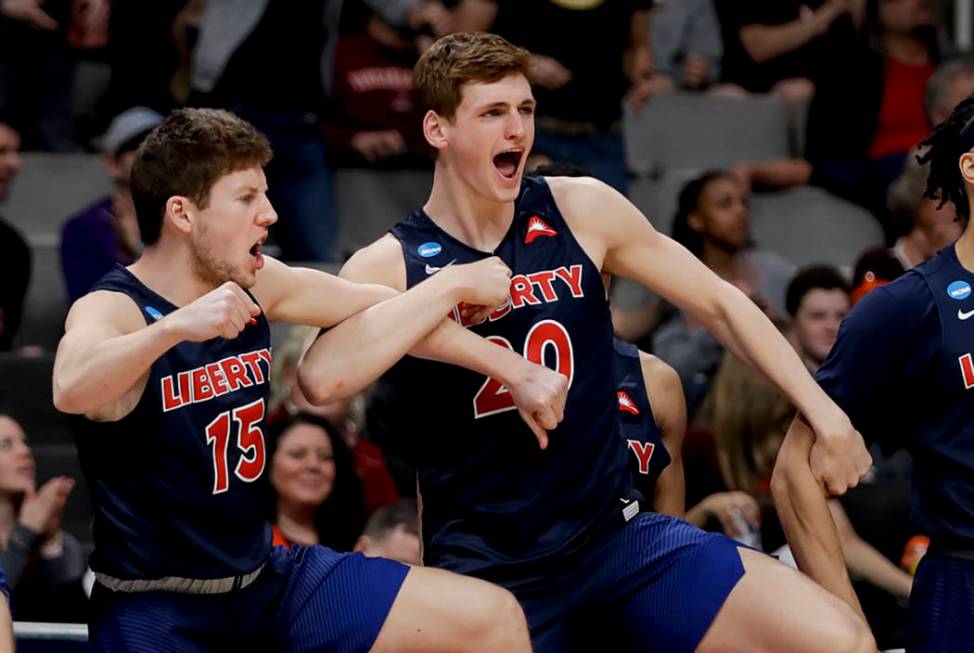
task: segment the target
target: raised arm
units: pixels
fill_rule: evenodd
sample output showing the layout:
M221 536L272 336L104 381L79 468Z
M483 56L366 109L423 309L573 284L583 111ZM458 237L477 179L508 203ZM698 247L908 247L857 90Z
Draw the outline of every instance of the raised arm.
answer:
M871 459L860 437L847 417L813 380L792 347L755 304L737 288L721 279L678 243L656 232L645 217L625 197L601 182L589 179L552 179L552 188L559 206L591 255L601 259L603 271L632 279L655 291L702 324L727 348L771 380L809 419L819 439L821 452L813 469L817 477L823 478L834 493L841 493L857 483L870 467Z
M147 326L137 306L128 298L118 293L103 291L94 292L78 300L69 312L65 326L65 334L59 344L54 364L53 387L54 404L61 411L74 414L87 414L95 420L117 420L130 410L141 395L151 365L170 348L183 340L202 341L219 336L233 338L261 311L235 283L228 282L186 306Z
M317 338L303 358L297 376L304 392L313 403L323 403L359 392L408 353L461 366L488 375L507 385L524 418L544 447L547 443L546 429L554 429L562 418L568 379L487 341L444 317L460 302L489 306L502 304L508 293L510 271L497 258L468 265L448 267L407 292L400 292L406 281L385 273L389 254L396 254L384 240L352 257L339 278L307 270L300 285L293 278L281 287L293 289L280 304L271 296L267 314L289 321L327 327L338 324ZM267 284L260 290L270 296Z

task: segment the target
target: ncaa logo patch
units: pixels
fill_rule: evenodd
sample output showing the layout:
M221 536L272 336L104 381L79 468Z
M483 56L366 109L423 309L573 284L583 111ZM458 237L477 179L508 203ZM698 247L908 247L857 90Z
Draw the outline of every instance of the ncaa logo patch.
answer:
M144 309L146 313L152 317L155 321L162 319L164 316L159 310L151 306L145 306Z
M971 285L967 281L958 280L949 284L947 288L947 294L951 299L959 301L967 298L971 295L972 291Z
M436 242L427 242L418 246L417 253L424 258L431 258L442 252L442 245Z

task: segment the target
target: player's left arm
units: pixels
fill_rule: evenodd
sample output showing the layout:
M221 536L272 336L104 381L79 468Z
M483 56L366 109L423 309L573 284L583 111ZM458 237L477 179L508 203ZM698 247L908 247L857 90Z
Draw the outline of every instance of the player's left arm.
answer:
M704 325L725 347L770 379L811 422L822 448L821 467L815 471L837 495L857 484L872 462L860 436L847 416L816 384L792 347L755 304L737 288L720 278L681 245L656 231L642 213L617 191L594 179L555 178L548 180L557 203L582 245L604 272L621 275L652 289Z
M685 511L685 482L682 458L682 447L686 429L686 405L681 381L675 370L656 356L640 352L640 360L645 384L655 420L660 429L663 444L670 457L670 463L661 473L655 485L653 505L656 512L683 518Z

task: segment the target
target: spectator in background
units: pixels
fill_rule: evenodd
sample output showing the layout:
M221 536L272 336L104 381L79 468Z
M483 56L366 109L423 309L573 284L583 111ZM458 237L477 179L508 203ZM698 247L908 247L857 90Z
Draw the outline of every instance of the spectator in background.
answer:
M12 592L14 617L19 620L84 622L86 617L84 592L81 581L86 569L85 558L79 542L60 528L63 510L75 480L57 476L35 490L35 462L25 434L18 423L8 415L0 414L0 561Z
M355 470L361 482L363 502L367 516L379 508L395 502L399 497L396 484L389 470L383 451L375 444L362 436L365 420L365 399L361 394L319 406L312 405L303 394L297 379L297 368L304 346L304 341L311 331L308 327L297 326L292 328L286 340L274 349L271 378L272 390L268 423L300 414L314 415L327 421L334 432L339 434L353 457Z
M859 45L817 82L817 91L809 109L806 156L813 166L811 182L864 206L882 219L889 241L897 236L886 219L886 192L891 182L900 174L906 156L929 131L928 119L924 112L925 90L938 59L936 19L933 0L867 0L865 17Z
M365 523L361 484L355 473L351 455L341 438L336 436L326 421L311 415L300 414L277 422L268 427L268 459L270 463L270 480L274 495L272 519L275 545L296 544L306 546L321 544L338 551L351 551Z
M940 63L929 79L924 94L924 106L928 121L931 127L938 125L947 119L956 106L974 91L974 53L964 53Z
M654 71L651 82L654 94L676 90L705 90L720 79L720 65L723 52L723 44L719 24L712 0L664 0L657 3L652 15L651 38Z
M786 297L786 307L790 320L788 330L789 339L810 372L814 373L825 359L835 342L840 323L850 309L849 287L842 275L832 266L818 265L805 268L797 273L788 286Z
M116 264L129 265L141 252L141 241L129 184L131 169L137 149L148 133L164 119L161 115L145 107L134 107L123 112L114 118L102 139L103 162L115 188L113 195L104 197L66 220L61 233L61 260L70 304L87 293L94 284Z
M737 180L729 172L713 171L701 175L684 186L679 196L677 213L673 225L673 238L692 252L711 270L746 293L771 316L781 316L784 311L785 288L792 275L793 266L775 254L753 248L749 227L750 221L746 195ZM723 355L723 346L701 325L692 323L682 312L675 312L660 327L653 337L652 352L677 369L687 395L688 414L692 416L703 398Z
M624 0L617 2L566 3L553 0L526 2L519 0L462 0L458 13L458 27L463 30L489 30L530 51L532 58L529 76L537 102L536 127L533 152L554 161L567 161L585 167L597 178L611 185L624 194L628 192L628 175L622 132L622 103L625 98L632 110L640 109L651 94L652 56L649 43L652 0Z
M10 224L0 216L0 246L4 254L0 258L0 278L4 279L0 287L0 351L5 351L10 349L21 320L25 295L29 284L31 269L31 252L23 236ZM20 140L18 132L0 116L0 203L7 198L13 181L20 169L21 161L19 152Z
M402 499L393 504L380 508L368 520L362 534L355 543L354 550L370 557L381 557L398 561L407 564L422 565L418 520L418 506L414 499Z
M723 69L724 81L748 92L761 93L772 92L778 95L791 107L808 102L815 90L814 80L821 73L828 74L841 57L841 46L852 38L854 29L850 15L861 3L854 0L764 0L744 2L737 0L716 0L715 4L723 30L724 50Z
M74 150L72 105L73 97L74 61L67 33L71 22L71 0L0 0L0 108L7 112L12 125L20 132L24 149L61 152Z
M398 29L381 18L379 14L372 11L363 30L353 34L338 35L333 79L329 95L326 118L323 123L325 139L331 158L337 165L394 168L428 167L431 160L430 149L421 132L422 114L419 109L412 83L412 72L419 55L417 35L409 30Z

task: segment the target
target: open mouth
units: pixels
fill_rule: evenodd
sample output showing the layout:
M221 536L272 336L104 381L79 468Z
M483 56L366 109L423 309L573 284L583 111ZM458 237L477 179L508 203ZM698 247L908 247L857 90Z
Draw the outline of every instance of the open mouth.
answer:
M504 178L511 180L515 178L519 169L519 166L524 154L523 150L509 150L497 154L493 159L494 166Z
M263 266L263 256L261 251L262 245L266 238L266 235L251 246L249 252L254 261L256 267L259 269Z

